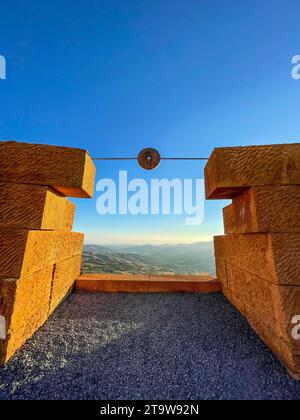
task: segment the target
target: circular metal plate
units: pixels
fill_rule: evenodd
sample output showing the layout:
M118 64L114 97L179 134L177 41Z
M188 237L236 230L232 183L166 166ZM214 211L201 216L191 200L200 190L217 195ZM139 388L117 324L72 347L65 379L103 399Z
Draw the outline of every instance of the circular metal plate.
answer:
M152 170L159 166L161 159L160 153L155 149L151 148L146 148L141 151L138 156L138 161L140 166L144 169L148 170Z

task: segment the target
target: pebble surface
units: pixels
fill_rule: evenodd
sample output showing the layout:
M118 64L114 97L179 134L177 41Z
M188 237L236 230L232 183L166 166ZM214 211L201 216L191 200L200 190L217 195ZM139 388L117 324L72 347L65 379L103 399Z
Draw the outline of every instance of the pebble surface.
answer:
M0 367L0 399L155 399L179 400L232 399L300 399L300 383L292 380L277 359L255 334L244 319L221 294L204 295L175 293L167 294L98 294L75 292L57 310L47 322L5 366Z

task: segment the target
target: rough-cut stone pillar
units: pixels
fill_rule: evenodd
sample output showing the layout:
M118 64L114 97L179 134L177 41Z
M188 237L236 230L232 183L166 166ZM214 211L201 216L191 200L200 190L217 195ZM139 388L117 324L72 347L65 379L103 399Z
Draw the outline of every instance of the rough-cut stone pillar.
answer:
M95 168L91 159L86 151L77 149L12 142L0 142L0 362L5 363L15 352L47 319L68 293L80 273L81 258L84 234L71 232L74 218L75 206L65 197L91 197L93 193L95 174Z
M300 314L300 144L228 148L215 149L205 169L206 185L206 194L208 199L233 199L233 203L224 209L225 236L215 237L215 253L218 279L222 282L224 294L238 309L243 314L260 337L273 351L287 368L294 378L300 379L300 344L295 327L295 321Z

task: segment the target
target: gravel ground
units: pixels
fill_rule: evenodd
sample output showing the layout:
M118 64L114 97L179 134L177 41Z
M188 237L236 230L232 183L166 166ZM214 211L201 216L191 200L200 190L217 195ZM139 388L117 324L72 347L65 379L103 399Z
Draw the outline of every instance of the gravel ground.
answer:
M63 304L47 322L5 367L0 367L0 399L289 399L300 399L300 383L291 380L284 369L270 351L259 339L236 310L229 304L221 294L201 295L193 294L94 294L76 292Z

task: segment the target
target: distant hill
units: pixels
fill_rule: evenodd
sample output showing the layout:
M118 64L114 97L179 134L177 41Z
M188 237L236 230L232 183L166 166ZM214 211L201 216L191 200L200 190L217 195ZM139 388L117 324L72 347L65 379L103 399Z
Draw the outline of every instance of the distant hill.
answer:
M215 275L215 265L213 247L213 242L200 242L191 244L163 245L124 245L116 246L84 245L82 269L82 273L112 273L151 274L164 274L168 273L177 274L199 274L206 273Z

